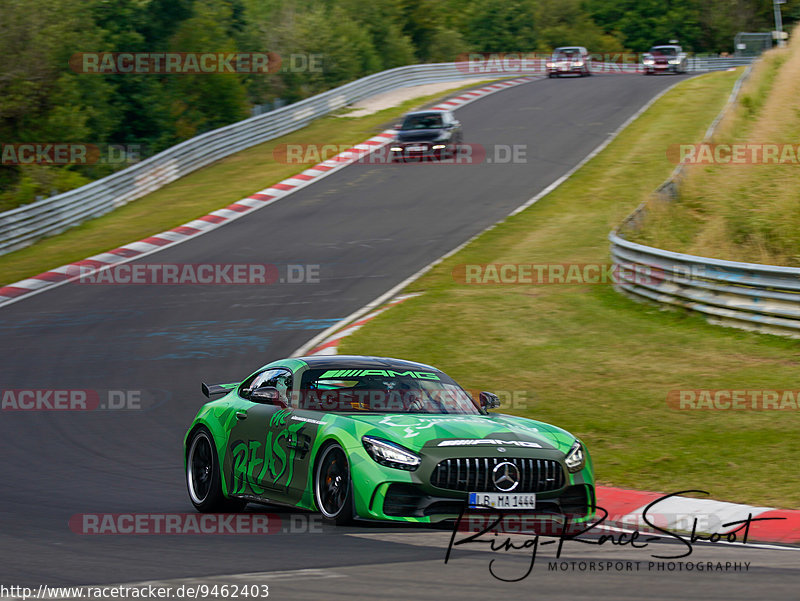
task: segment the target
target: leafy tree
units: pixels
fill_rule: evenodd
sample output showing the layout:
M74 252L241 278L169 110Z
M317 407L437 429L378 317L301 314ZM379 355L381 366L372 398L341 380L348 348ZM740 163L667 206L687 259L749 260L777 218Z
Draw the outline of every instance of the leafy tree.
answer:
M169 96L171 115L175 122L174 133L176 139L184 139L247 117L246 91L239 73L215 73L165 75L162 81ZM225 53L237 51L235 44L229 33L233 19L232 5L211 0L197 0L194 5L194 13L178 27L169 44L168 50L172 52L202 52Z

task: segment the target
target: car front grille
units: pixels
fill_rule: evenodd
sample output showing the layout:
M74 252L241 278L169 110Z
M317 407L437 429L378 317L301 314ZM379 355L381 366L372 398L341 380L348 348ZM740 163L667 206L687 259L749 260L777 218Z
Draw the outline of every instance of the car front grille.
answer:
M453 458L442 461L434 468L431 478L431 485L442 489L475 492L504 492L494 485L493 473L496 465L507 462L514 464L519 474L519 484L511 492L545 492L563 488L565 480L563 470L560 463L554 460L519 458L487 458Z

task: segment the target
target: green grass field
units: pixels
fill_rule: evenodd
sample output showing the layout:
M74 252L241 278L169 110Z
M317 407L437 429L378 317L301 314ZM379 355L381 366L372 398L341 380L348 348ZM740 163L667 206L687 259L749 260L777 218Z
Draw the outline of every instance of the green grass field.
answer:
M800 508L800 494L793 457L800 449L800 414L796 411L677 411L666 405L669 390L696 389L793 389L800 360L797 342L713 326L688 313L666 311L622 297L609 285L467 285L456 282L452 272L458 265L496 263L609 263L607 234L667 177L673 167L664 150L674 141L702 139L705 129L723 106L740 71L712 73L683 82L656 103L609 146L560 187L538 203L485 234L411 285L407 291L425 292L384 313L341 343L340 352L401 357L430 363L448 372L469 390L514 391L528 403L509 407L506 411L557 424L583 438L591 450L599 483L668 492L693 488L708 490L715 499Z
M0 257L0 286L109 250L185 223L253 194L304 170L318 161L300 165L276 161L273 152L281 144L354 145L387 128L404 113L451 94L456 90L475 87L482 84L473 83L467 86L453 88L448 92L412 99L397 106L362 117L331 116L320 119L305 128L240 152L178 180L161 189L100 218L89 221L62 234L42 240L31 246Z

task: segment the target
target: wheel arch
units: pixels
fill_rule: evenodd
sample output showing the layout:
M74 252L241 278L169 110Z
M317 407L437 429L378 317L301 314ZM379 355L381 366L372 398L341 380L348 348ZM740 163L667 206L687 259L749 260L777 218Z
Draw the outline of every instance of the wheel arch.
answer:
M191 441L197 432L201 429L207 430L211 438L216 455L220 472L220 480L223 492L227 498L229 487L228 478L225 472L225 447L227 439L226 432L224 426L216 420L210 420L205 417L199 415L194 421L188 431L184 439L184 448L183 452L184 468L184 473L188 466L188 456Z
M348 463L348 470L350 474L351 482L352 487L352 463L348 448L341 438L334 433L328 433L318 445L311 461L311 472L309 475L309 486L311 493L311 498L315 511L319 511L316 495L317 473L319 461L325 451L330 447L334 445L338 445L344 453Z

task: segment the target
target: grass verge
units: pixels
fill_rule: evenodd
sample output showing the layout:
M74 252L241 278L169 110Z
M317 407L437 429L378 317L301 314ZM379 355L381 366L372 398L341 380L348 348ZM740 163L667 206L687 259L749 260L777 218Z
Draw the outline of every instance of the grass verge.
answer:
M276 147L283 144L354 145L385 129L404 113L449 95L456 91L484 85L479 82L431 95L408 100L397 106L362 117L330 116L317 120L307 127L240 152L182 178L155 192L99 218L87 222L56 236L44 239L31 246L0 257L0 287L62 265L83 259L177 226L219 209L313 166L317 161L302 164L277 162L272 155Z
M688 313L665 311L624 298L607 285L463 285L453 279L458 265L497 263L534 264L565 263L609 263L607 233L660 184L672 169L663 149L676 140L698 140L724 104L739 72L721 72L690 79L665 95L601 153L540 202L485 234L411 285L408 290L426 292L386 312L342 342L340 352L403 357L440 366L467 388L517 392L527 400L505 411L561 425L585 440L592 453L599 483L668 492L693 488L707 490L716 499L800 508L800 494L794 474L794 457L800 449L800 412L680 411L668 408L666 398L670 389L793 389L800 358L795 341L715 327Z
M798 38L789 48L768 51L756 65L748 81L744 83L737 105L724 118L713 138L715 144L749 144L760 150L772 145L778 152L770 164L754 164L732 161L726 164L687 166L685 179L677 202L666 202L653 198L648 201L648 215L641 230L625 234L628 238L641 243L678 252L738 261L799 267L800 263L800 181L797 176L800 169L798 139L800 132L800 42Z

